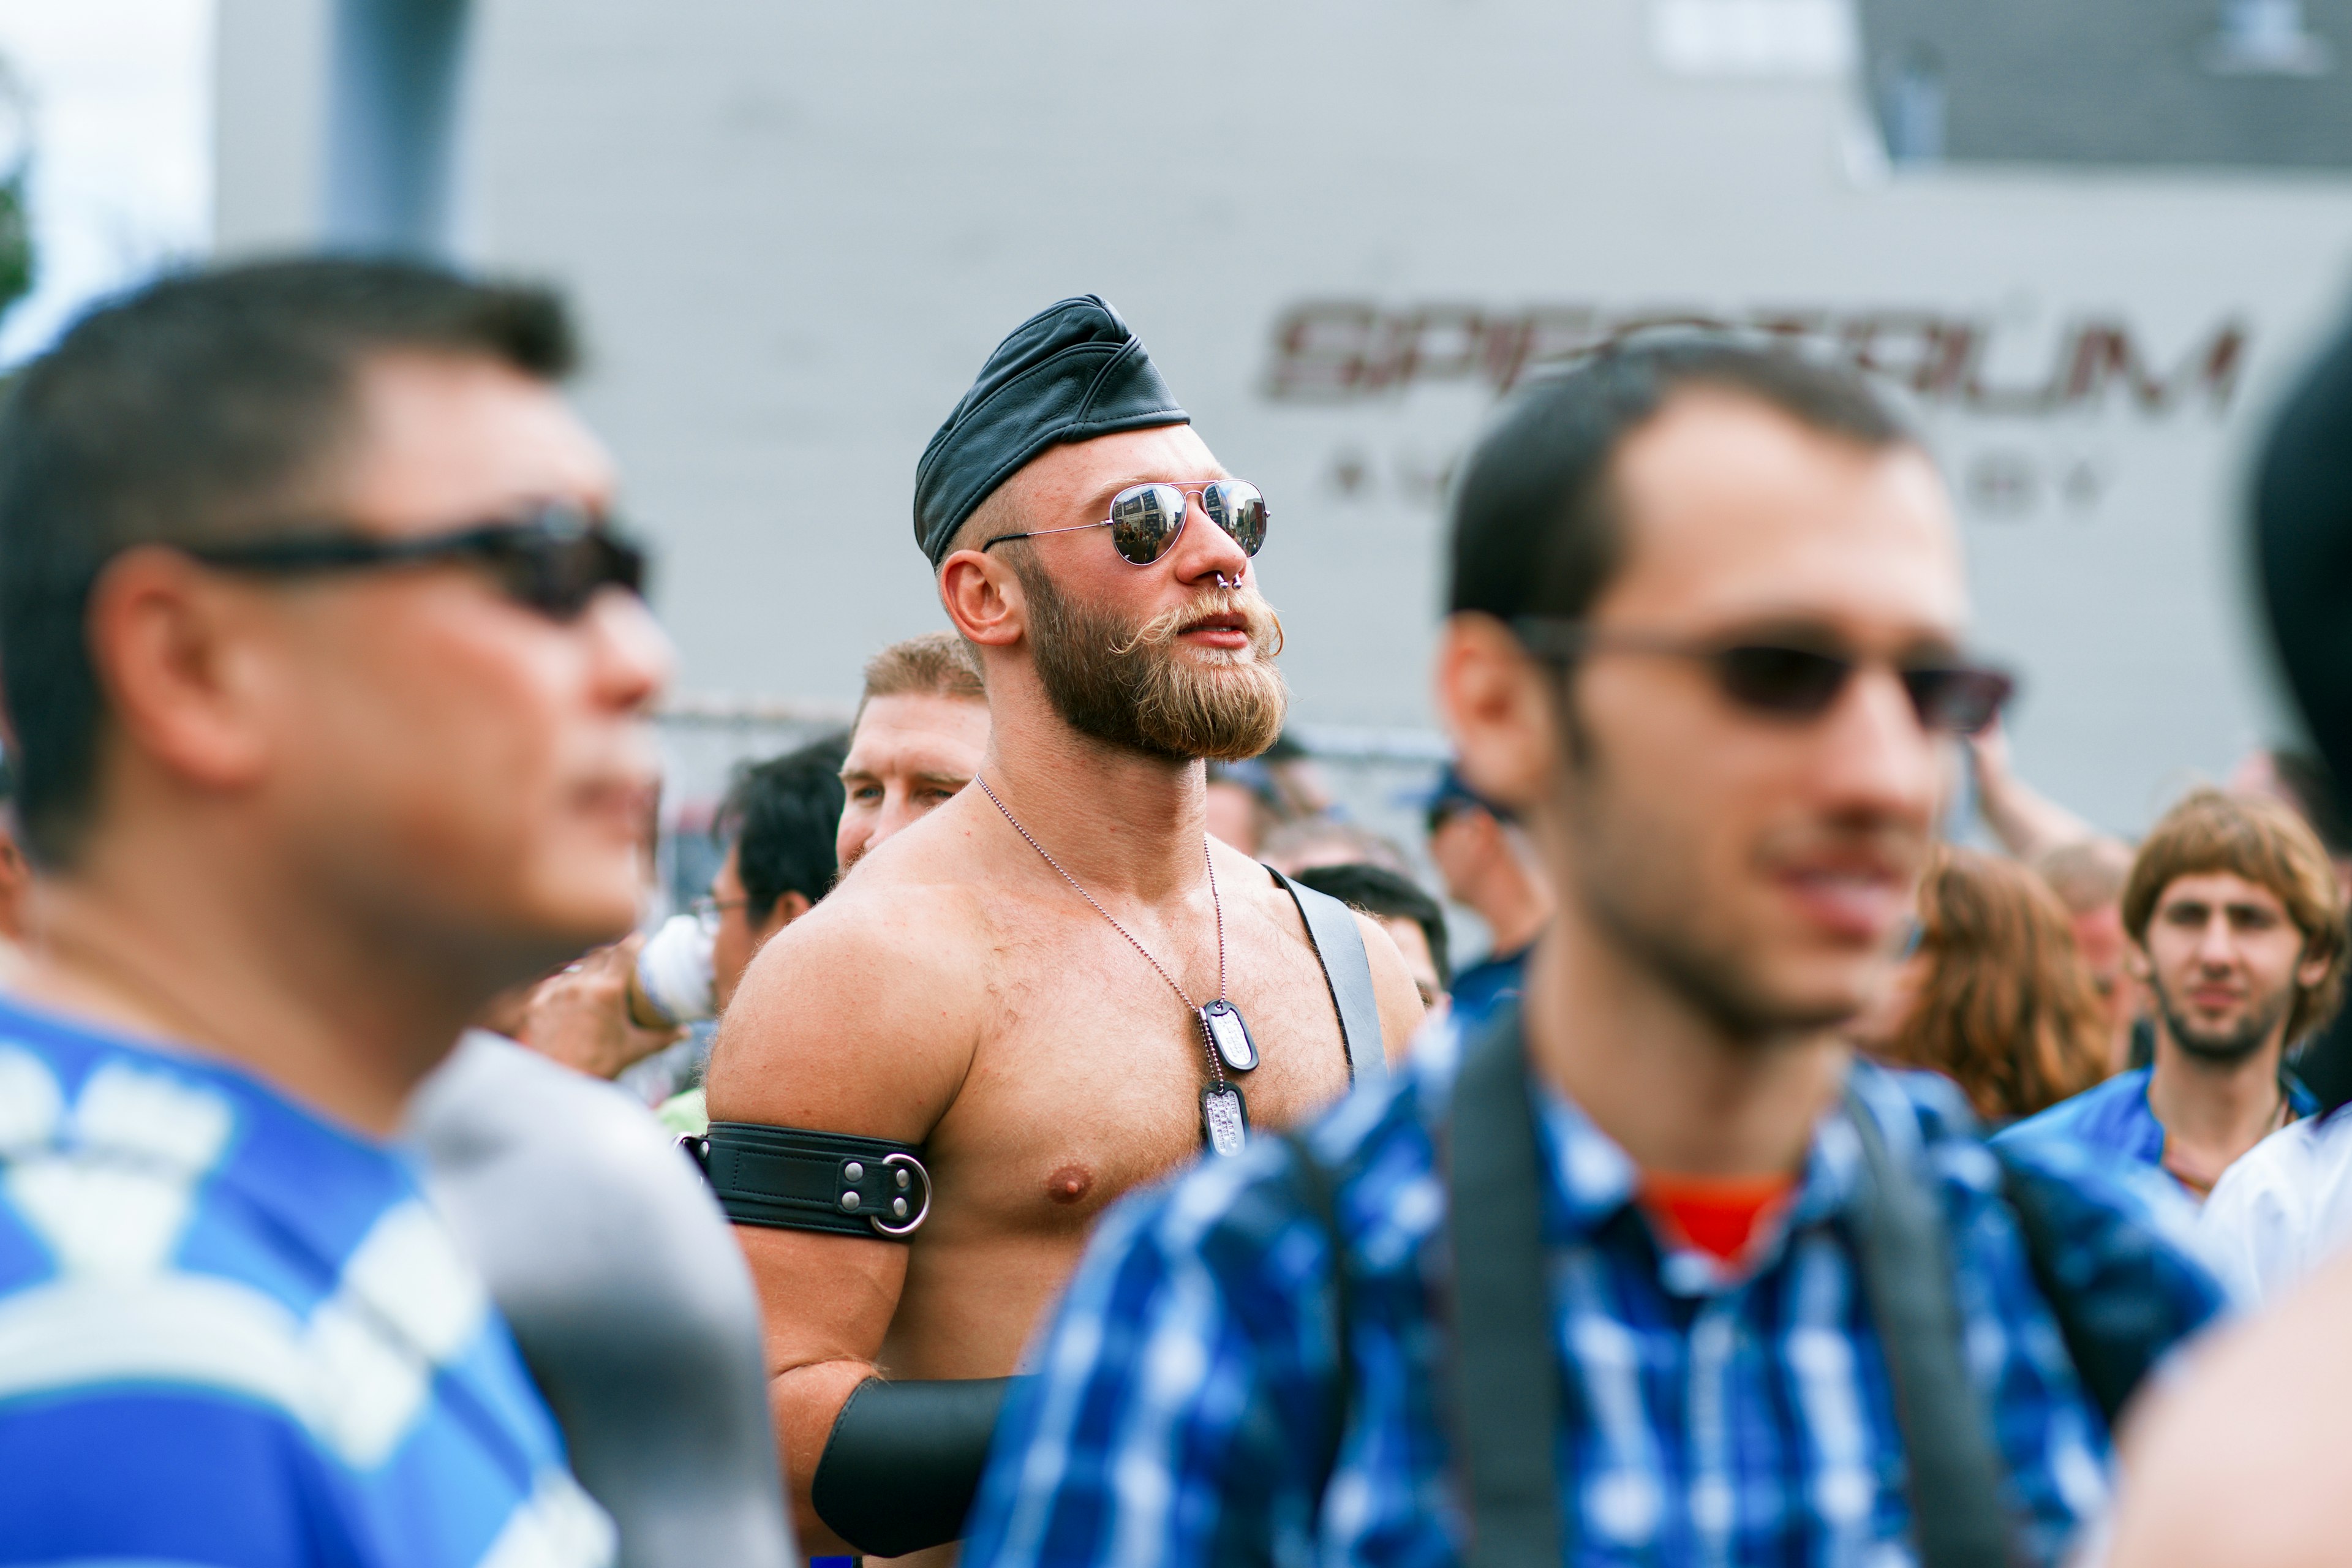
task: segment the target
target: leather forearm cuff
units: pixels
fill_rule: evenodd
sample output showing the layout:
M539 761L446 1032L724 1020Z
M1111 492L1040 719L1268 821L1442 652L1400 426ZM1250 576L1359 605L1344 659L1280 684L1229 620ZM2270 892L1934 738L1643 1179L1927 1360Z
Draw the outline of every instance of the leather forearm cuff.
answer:
M931 1184L918 1146L854 1135L751 1123L713 1121L703 1138L680 1141L703 1171L729 1218L736 1224L905 1240L923 1223L931 1204Z
M870 1377L853 1391L836 1419L812 1481L812 1501L818 1517L841 1538L867 1556L894 1557L961 1539L984 1469L989 1444L1003 1398L1014 1379L888 1382Z

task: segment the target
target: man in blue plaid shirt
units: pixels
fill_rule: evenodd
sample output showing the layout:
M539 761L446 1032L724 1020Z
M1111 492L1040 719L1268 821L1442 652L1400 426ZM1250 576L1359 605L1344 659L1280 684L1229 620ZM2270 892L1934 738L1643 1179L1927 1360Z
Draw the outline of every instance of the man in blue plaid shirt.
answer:
M1963 582L1945 496L1928 461L1861 384L1843 375L1731 344L1687 341L1612 353L1531 394L1481 442L1455 500L1452 601L1438 682L1468 780L1519 814L1546 858L1561 908L1533 955L1522 1008L1432 1029L1391 1088L1353 1097L1296 1145L1276 1140L1127 1205L1106 1223L1002 1426L966 1546L968 1564L1603 1563L2055 1563L2106 1503L2110 1417L2155 1361L2218 1310L2220 1291L2182 1249L2168 1201L2038 1151L1996 1161L1948 1084L1855 1063L1838 1031L1885 983L1945 786L1951 737L1990 721L2010 683L1962 657Z

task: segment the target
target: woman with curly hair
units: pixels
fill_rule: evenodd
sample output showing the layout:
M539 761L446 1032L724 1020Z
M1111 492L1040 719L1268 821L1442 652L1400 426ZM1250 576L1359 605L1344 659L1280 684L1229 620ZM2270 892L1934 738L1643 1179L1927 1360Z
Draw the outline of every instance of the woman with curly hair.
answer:
M2017 863L1948 846L1941 850L1920 887L1917 945L1898 973L1894 993L1854 1033L1864 1048L1889 1063L1939 1071L1958 1081L1980 1117L1994 1127L2032 1114L2097 1083L2106 1075L2107 1026L2095 984L2079 953L2064 907L2039 879Z

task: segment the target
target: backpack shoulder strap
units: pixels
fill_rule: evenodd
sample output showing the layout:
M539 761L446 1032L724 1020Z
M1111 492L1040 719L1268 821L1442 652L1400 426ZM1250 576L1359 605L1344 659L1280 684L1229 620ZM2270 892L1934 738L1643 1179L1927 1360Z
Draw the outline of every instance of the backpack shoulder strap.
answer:
M1324 1436L1319 1474L1326 1488L1335 1469L1349 1418L1355 1379L1346 1246L1338 1209L1339 1173L1323 1164L1300 1129L1283 1129L1276 1134L1288 1146L1293 1163L1294 1185L1310 1217L1321 1232L1331 1255L1328 1328L1334 1344L1335 1383L1329 1422Z
M1905 1447L1914 1523L1923 1568L1986 1568L2011 1561L2012 1543L2002 1490L2002 1464L1987 1410L1962 1358L1964 1325L1956 1292L1950 1240L1934 1194L1893 1152L1873 1110L1850 1085L1845 1097L1846 1112L1860 1142L1865 1177L1853 1218L1858 1268L1887 1363L1897 1423Z
M1353 911L1340 900L1300 884L1269 867L1268 871L1297 904L1322 966L1339 1022L1353 1083L1377 1085L1386 1080L1387 1066L1380 1016L1363 936Z
M1460 1445L1470 1537L1465 1559L1468 1568L1496 1568L1577 1561L1575 1518L1562 1508L1555 1457L1564 1417L1560 1361L1554 1345L1542 1225L1543 1162L1537 1137L1517 1007L1507 1006L1465 1037L1443 1135L1451 1254L1455 1436Z

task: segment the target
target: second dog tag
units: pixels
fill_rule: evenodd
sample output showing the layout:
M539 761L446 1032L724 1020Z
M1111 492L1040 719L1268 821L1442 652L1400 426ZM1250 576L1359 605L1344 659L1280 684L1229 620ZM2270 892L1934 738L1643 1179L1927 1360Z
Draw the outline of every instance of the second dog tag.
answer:
M1229 1084L1202 1090L1202 1111L1204 1142L1215 1155L1229 1157L1239 1154L1247 1143L1248 1123L1245 1103L1238 1089Z

